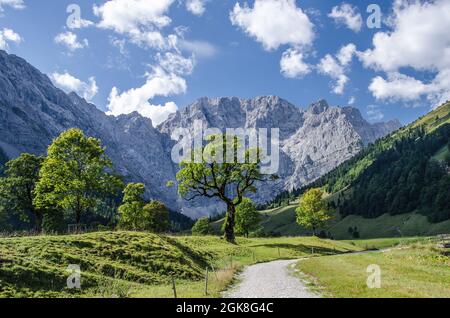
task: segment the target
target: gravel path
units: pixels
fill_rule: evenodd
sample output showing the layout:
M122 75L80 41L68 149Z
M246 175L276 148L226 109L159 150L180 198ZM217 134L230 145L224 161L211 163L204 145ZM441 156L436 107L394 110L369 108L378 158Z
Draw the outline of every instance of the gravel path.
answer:
M246 267L244 271L238 277L240 283L229 291L224 292L223 296L226 298L318 298L319 296L308 290L305 283L298 278L291 275L294 271L294 267L298 260L282 260L258 264Z

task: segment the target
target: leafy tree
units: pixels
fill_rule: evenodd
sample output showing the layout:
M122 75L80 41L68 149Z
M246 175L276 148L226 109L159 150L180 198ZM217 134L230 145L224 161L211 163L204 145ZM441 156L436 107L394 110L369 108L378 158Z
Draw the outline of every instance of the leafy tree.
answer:
M321 227L329 220L332 218L332 210L328 209L326 202L322 199L324 192L318 188L314 188L307 191L303 195L300 199L299 207L296 209L297 219L298 224L307 228L311 228L313 231L313 235L316 235L316 230Z
M42 228L43 211L33 204L35 186L39 177L39 171L44 158L25 153L16 158L7 162L5 172L6 176L0 184L0 188L1 195L0 204L3 208L4 211L8 210L19 214L22 220L27 220L29 215L33 216L36 231L41 232Z
M256 206L251 199L247 198L243 198L242 203L237 206L236 211L236 231L239 233L245 234L246 237L248 237L250 231L255 230L258 228L260 220L260 215L257 210Z
M116 194L122 187L122 180L111 173L112 167L112 162L105 154L105 150L98 139L91 137L86 137L80 129L69 129L55 139L48 149L48 155L43 162L35 192L36 196L34 202L38 208L53 210L57 207L73 213L75 217L75 222L79 224L83 215L94 208L108 196Z
M123 191L124 196L122 205L119 208L119 215L120 217L119 226L124 229L146 231L151 231L157 233L165 232L170 229L169 213L164 204L157 201L151 201L150 203L146 203L144 199L145 185L141 183L129 183Z
M207 217L203 217L205 218L200 218L194 225L191 230L192 234L198 236L209 235L213 233L212 229L210 225L210 219Z
M133 230L137 230L141 228L141 222L143 215L143 209L145 205L144 197L145 189L145 185L141 183L129 183L125 188L123 192L124 195L122 204L118 210L120 219L119 222L119 227L126 229Z
M143 217L142 221L143 225L143 230L147 230L156 233L160 233L168 231L170 227L169 218L169 213L167 209L164 204L158 201L151 201L150 203L144 206L143 211Z
M177 179L179 183L179 193L188 200L193 200L198 197L217 198L226 204L227 210L225 229L225 239L229 242L235 243L235 220L236 208L242 201L245 194L249 192L257 192L255 182L268 180L268 175L263 175L260 171L260 161L258 149L248 150L245 151L245 163L239 163L236 156L237 152L241 149L242 145L236 137L221 135L209 136L209 143L200 149L194 149L191 154L190 158L186 158L180 165L181 170L177 173ZM233 153L227 155L228 148L233 149ZM251 158L256 158L256 160L248 160ZM198 160L192 160L195 158L201 158ZM230 161L230 157L235 159Z
M63 212L61 210L55 209L57 210L50 211L46 211L46 212L43 217L42 228L43 232L47 234L62 233L63 233L65 229L64 216Z

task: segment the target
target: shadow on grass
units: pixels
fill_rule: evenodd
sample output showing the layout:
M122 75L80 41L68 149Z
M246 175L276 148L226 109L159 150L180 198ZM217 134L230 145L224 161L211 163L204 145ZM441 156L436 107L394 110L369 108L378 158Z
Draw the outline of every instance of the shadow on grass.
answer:
M203 269L209 266L209 264L207 260L207 258L212 259L214 255L211 253L207 253L203 254L196 252L190 248L180 243L176 240L169 237L161 237L181 251L184 254L188 257L197 265L201 268Z

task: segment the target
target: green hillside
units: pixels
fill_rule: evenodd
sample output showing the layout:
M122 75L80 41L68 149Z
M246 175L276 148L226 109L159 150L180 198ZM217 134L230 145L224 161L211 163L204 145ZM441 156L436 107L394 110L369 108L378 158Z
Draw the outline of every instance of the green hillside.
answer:
M431 236L441 234L450 233L450 220L437 223L432 223L427 220L427 217L416 213L409 213L397 215L393 215L385 214L376 218L365 218L361 216L351 215L343 217L336 213L334 219L330 221L326 229L331 235L335 239L341 240L354 238L349 228L357 228L360 239L419 236ZM298 205L290 205L288 206L269 210L261 211L261 230L257 233L264 236L304 236L311 235L311 232L303 228L296 223L296 215L295 210ZM212 223L216 234L221 234L220 230L223 219Z
M327 255L361 250L361 247L345 242L340 242L308 237L302 238L282 238L238 239L237 244L230 244L218 237L174 237L136 232L100 232L83 235L23 237L15 238L0 238L0 297L164 297L173 297L172 278L175 278L179 297L204 297L204 286L205 268L209 268L211 277L210 286L211 296L216 296L233 278L234 271L242 265L282 258L287 259L295 259L310 255L313 247L315 255ZM69 264L79 265L82 272L82 290L70 290L66 288L66 281L69 275L66 271Z
M450 147L450 104L445 104L417 121L382 139L364 150L356 157L350 160L308 187L321 187L330 193L337 193L345 189L350 194L346 197L340 194L337 198L338 210L342 216L357 215L367 218L376 218L385 214L394 215L409 213L416 213L426 216L430 222L435 223L442 222L450 219L450 202L448 198L450 183L448 154Z
M333 201L337 211L336 217L327 228L334 238L343 239L353 236L348 229L356 227L361 238L385 237L408 235L431 235L450 232L450 201L448 195L450 188L450 103L447 103L410 124L370 145L359 154L307 187L290 194L284 193L277 198L278 202L282 199L300 195L308 188L321 187L329 194L327 201ZM295 206L262 211L263 219L262 225L264 232L280 235L302 235L306 232L295 224Z

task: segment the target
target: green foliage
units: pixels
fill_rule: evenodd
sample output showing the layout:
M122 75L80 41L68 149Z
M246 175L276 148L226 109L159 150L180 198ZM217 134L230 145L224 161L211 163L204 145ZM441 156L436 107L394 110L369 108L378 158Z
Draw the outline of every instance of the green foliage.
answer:
M325 223L331 219L333 211L328 208L326 203L323 199L324 194L321 189L314 188L307 191L303 195L300 199L300 204L296 211L297 217L297 223L302 226L308 228L312 228L314 236L316 234L316 230L320 228L325 225Z
M119 228L129 230L138 230L144 226L142 226L143 212L143 208L144 204L139 202L132 202L130 203L126 203L120 206L118 210L120 219L119 222Z
M203 217L196 221L196 222L192 228L191 231L193 235L200 236L211 235L213 231L212 230L210 223L210 219L207 217Z
M150 231L154 233L161 233L166 232L170 229L169 218L169 214L164 204L158 201L151 201L150 203L144 206L143 211L143 229Z
M62 211L60 210L55 210L51 211L46 211L46 212L43 217L42 228L42 229L45 234L59 234L64 233L66 229L65 227L64 216Z
M111 173L112 163L105 154L105 150L98 139L86 137L80 129L69 129L55 139L48 149L48 155L45 159L39 174L39 180L36 186L34 203L38 208L52 210L56 207L73 213L75 217L75 222L79 224L83 215L97 206L101 202L105 201L107 197L116 195L122 186L122 181L116 176Z
M225 226L225 238L230 242L235 242L235 236L234 232L235 222L235 214L236 206L241 203L245 194L251 192L257 192L255 182L267 180L267 176L262 175L260 171L260 166L261 160L258 149L244 150L240 141L235 137L224 135L209 136L209 143L200 149L193 149L190 157L185 159L180 165L180 170L177 175L177 179L179 184L179 193L188 200L192 200L198 197L215 198L219 199L227 205L227 216ZM237 159L237 153L244 152L245 163L239 163Z
M141 183L129 183L125 188L123 191L124 196L123 199L123 203L129 203L138 202L144 204L145 185Z
M0 178L3 174L4 166L7 161L8 163L9 158L8 157L5 153L1 147L0 148Z
M175 211L169 210L169 218L171 230L173 232L179 232L186 231L191 229L194 223L194 221L189 217L181 213Z
M432 158L436 152L446 145L450 137L450 125L442 125L431 133L419 137L416 132L396 142L394 147L379 154L373 164L362 173L352 183L353 190L351 196L343 201L340 206L340 211L343 216L353 214L371 218L377 217L387 213L393 215L412 212L418 212L427 216L431 222L439 222L450 219L450 203L448 199L448 192L450 181L450 177L446 172L445 166Z
M169 218L169 213L165 206L161 202L153 201L147 204L144 199L145 185L141 183L129 183L123 192L124 194L123 203L119 208L119 217L120 215L119 227L123 229L134 230L149 231L157 233L168 231L170 227Z
M449 151L446 155L444 159L444 160L448 167L449 165L450 167L450 149Z
M261 219L256 206L250 198L244 198L241 204L238 205L236 209L236 230L238 234L244 234L247 238L250 232L258 229L260 220Z
M35 229L40 232L41 230L42 220L43 214L42 210L34 206L33 202L35 185L39 177L39 171L42 164L43 158L30 154L23 153L17 158L6 163L5 168L5 173L6 177L2 178L0 182L0 210L4 211L4 213L10 212L18 214L19 218L27 222L30 217L32 217L35 224Z
M123 192L124 196L122 205L118 208L119 216L119 227L123 229L133 230L137 230L143 227L142 223L143 217L143 209L145 202L143 197L145 192L145 185L141 183L129 183L126 187Z

